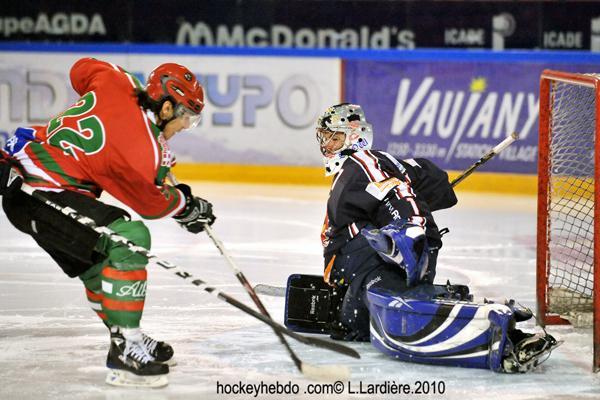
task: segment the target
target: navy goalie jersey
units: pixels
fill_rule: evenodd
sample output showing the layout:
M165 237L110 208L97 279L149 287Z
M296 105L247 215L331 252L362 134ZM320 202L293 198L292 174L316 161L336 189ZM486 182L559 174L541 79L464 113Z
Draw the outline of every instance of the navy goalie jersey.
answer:
M389 154L381 151L368 150L355 152L348 156L341 169L334 177L327 204L327 211L321 235L322 244L324 248L325 276L326 282L337 252L359 234L361 229L368 226L380 228L396 220L405 219L410 222L424 227L430 248L441 248L441 237L431 212L453 206L457 203L457 199L449 182L447 173L428 160L420 158L399 161Z

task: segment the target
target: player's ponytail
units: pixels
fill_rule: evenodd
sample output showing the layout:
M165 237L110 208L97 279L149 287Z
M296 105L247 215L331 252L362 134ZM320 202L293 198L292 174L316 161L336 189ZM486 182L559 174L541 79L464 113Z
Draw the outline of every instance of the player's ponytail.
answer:
M157 116L160 111L162 105L166 99L162 99L161 101L156 101L150 97L146 91L137 87L134 91L134 95L137 99L139 105L145 110L149 110Z

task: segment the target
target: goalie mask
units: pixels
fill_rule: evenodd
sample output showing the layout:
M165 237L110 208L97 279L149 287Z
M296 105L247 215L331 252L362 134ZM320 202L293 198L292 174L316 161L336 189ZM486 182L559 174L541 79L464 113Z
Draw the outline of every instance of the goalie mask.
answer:
M349 155L356 151L363 150L367 150L371 148L373 135L372 126L367 121L361 106L348 103L344 103L329 107L317 121L316 136L323 158L326 171L325 176L335 175L338 172Z

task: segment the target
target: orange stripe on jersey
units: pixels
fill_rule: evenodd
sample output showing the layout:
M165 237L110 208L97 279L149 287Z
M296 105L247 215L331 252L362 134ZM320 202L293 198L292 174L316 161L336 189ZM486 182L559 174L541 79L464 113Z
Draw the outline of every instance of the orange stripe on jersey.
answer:
M132 311L134 312L139 311L143 311L144 305L144 301L122 301L105 298L102 304L103 307L114 311Z
M86 289L86 295L89 300L92 301L96 302L101 301L103 300L104 296L102 293L98 294L93 292L88 289Z
M107 278L117 280L138 281L147 279L147 272L145 269L130 271L122 271L112 268L103 268L102 275Z
M324 281L328 284L330 284L329 280L330 278L331 271L333 267L336 257L336 255L334 255L331 259L326 268L324 272Z

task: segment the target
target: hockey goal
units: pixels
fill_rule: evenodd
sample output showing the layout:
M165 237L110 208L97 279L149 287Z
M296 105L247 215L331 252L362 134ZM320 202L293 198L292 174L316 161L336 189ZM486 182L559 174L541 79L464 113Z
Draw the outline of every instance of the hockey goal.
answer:
M570 324L580 327L591 327L593 331L593 368L595 372L600 371L600 120L600 75L570 73L546 70L541 75L540 95L538 182L537 263L537 288L538 314L543 324Z

